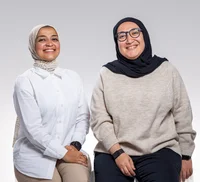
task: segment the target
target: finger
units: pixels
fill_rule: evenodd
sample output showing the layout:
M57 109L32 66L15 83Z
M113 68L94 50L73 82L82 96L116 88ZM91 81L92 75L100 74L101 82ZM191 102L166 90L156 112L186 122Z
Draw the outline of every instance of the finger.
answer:
M124 169L122 168L120 168L121 172L125 175L126 175Z
M85 155L82 156L87 159L87 156Z
M86 167L88 167L88 164L80 160L78 160L77 163L82 165Z
M129 156L128 163L127 162L126 167L131 175L131 176L135 176L134 168L135 170L135 168L132 160Z
M84 163L81 162L80 164L86 167L88 167L88 164Z
M185 182L186 176L186 175L185 171L182 171L182 176L181 174L182 178L182 182Z
M85 155L81 155L81 157L87 160L87 156Z
M126 165L124 168L125 175L128 176L132 177L132 175Z
M128 171L131 175L131 176L135 176L135 173L132 167L131 168L131 164L130 163L126 165L126 167Z
M183 182L182 177L182 173L183 173L181 169L179 180L179 182Z
M82 156L80 157L86 164L87 162L87 157Z
M190 176L192 176L193 172L193 168L191 168L190 171Z
M182 169L180 172L180 177L179 181L182 182Z
M191 175L190 170L187 170L186 173L186 179L188 179Z
M135 170L135 167L133 162L131 158L129 160L131 168L134 170Z
M85 156L81 156L77 159L79 160L83 163L88 164L88 162L87 158L83 157Z
M86 162L85 158L81 157L77 160L80 161L83 163L87 164L87 160Z
M120 169L122 173L126 176L130 176L126 173L128 172L123 168Z

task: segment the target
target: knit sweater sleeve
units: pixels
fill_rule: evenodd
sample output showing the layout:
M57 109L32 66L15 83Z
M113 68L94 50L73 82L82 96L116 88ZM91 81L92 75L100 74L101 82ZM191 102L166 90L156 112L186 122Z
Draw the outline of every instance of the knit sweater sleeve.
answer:
M173 73L173 80L174 98L174 102L172 110L176 126L177 133L179 137L179 142L182 155L191 156L194 150L195 146L194 141L196 134L192 127L192 121L193 117L192 116L192 112L190 103L186 89L183 81L178 71L174 68Z
M104 95L105 93L104 89L104 85L103 80L101 75L100 75L94 88L91 101L91 119L90 124L93 131L94 135L99 142L101 142L107 151L115 144L119 142L118 141L115 134L113 125L113 121L112 118L107 109Z

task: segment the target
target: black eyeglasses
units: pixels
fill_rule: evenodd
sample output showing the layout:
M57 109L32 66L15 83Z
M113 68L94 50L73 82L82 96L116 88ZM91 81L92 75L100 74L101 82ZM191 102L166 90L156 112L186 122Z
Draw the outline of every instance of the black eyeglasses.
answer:
M132 38L136 38L139 37L140 33L142 30L139 28L134 28L130 30L125 32L125 31L120 32L116 34L117 40L121 42L125 41L127 38L127 34L129 34Z

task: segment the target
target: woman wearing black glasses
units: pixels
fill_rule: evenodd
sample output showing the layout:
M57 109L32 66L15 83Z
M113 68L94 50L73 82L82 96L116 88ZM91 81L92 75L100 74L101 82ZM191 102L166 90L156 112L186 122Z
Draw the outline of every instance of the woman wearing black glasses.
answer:
M140 182L149 181L162 182L179 182L179 179L186 180L192 173L192 164L191 157L194 150L194 140L196 133L192 127L192 113L189 99L182 79L175 67L165 59L152 54L150 39L147 31L142 22L133 18L129 17L121 20L116 24L113 30L117 56L117 60L108 63L101 69L99 78L94 89L91 104L92 119L91 120L91 126L98 143L95 149L95 157L94 166L96 182L131 182L135 178Z

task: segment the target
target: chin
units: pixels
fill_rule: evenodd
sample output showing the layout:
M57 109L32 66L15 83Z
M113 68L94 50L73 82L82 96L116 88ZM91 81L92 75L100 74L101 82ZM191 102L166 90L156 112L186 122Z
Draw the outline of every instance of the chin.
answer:
M130 60L134 60L138 58L138 56L125 56L126 58Z
M52 57L48 57L44 58L44 61L50 62L56 59L57 57L58 56L54 56Z
M50 62L56 59L44 59L45 62Z

